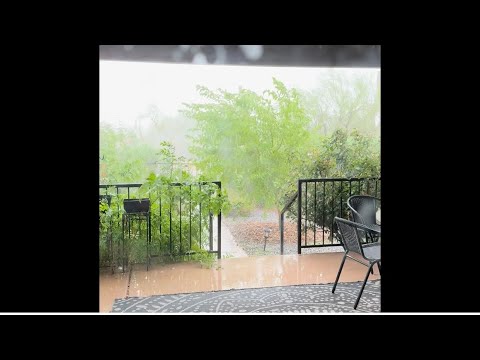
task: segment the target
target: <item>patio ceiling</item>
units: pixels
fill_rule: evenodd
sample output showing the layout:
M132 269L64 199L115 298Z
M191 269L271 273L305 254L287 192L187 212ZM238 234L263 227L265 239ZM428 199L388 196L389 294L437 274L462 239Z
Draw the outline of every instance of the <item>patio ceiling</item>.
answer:
M331 67L380 67L380 45L100 45L100 60L140 61L153 62L212 64L245 65L283 66L308 66Z

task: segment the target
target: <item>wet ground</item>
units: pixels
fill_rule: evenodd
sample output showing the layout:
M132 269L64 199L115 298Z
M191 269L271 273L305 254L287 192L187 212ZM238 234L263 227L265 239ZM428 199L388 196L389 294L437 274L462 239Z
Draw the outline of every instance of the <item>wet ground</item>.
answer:
M203 266L197 262L189 262L153 265L147 272L145 265L139 264L124 273L118 272L112 275L107 271L100 273L100 311L109 312L115 299L137 296L141 297L154 295L184 293L291 285L332 283L335 279L343 254L342 246L302 249L302 255L297 255L297 232L296 223L286 218L284 229L284 256L280 255L280 237L277 213L272 211L266 213L257 209L245 217L233 216L224 216L222 220L222 259L214 262L211 267ZM363 280L367 268L353 261L347 261L339 282L351 282ZM309 242L315 237L317 243L322 241L324 232L322 228L315 233L308 233ZM265 241L264 232L266 228L271 230L264 250ZM369 276L371 280L379 279L377 268L374 275ZM327 230L324 243L329 243Z
M105 312L110 311L115 298L123 298L135 296L142 296L222 290L304 284L332 283L335 279L343 254L339 253L325 253L321 254L257 256L253 257L231 258L221 259L210 268L203 267L198 263L182 263L166 265L154 265L147 272L145 265L135 265L131 272L111 274L107 271L100 274L100 311ZM362 281L366 273L366 267L353 261L346 261L340 281L345 282ZM370 276L371 280L379 279L378 271L375 267L375 274Z

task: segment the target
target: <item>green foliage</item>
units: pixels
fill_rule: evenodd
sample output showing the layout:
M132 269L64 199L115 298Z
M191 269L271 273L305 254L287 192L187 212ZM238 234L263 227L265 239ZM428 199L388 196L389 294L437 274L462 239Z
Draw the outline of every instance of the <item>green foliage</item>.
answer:
M182 200L195 208L201 203L205 211L214 215L228 211L230 206L226 191L221 189L215 183L202 183L206 181L205 177L195 177L184 168L184 157L177 157L173 145L167 142L162 142L160 150L157 154L159 155L160 159L159 163L164 165L160 169L158 175L151 173L142 184L139 195L144 195L150 197L151 201L155 202L161 199L175 199ZM183 186L172 186L173 182L183 184Z
M319 82L319 86L316 90L302 92L302 101L305 111L312 120L312 125L324 135L328 135L337 129L342 129L348 131L356 129L364 134L378 136L381 128L375 124L376 118L380 116L380 87L379 74L369 74L357 75L352 79L340 74L333 72Z
M209 225L210 217L218 215L220 211L227 211L229 207L228 197L225 190L221 190L216 184L204 183L205 179L193 176L185 166L185 158L175 156L175 148L169 142L162 142L157 154L158 174L150 173L137 193L130 192L131 197L139 198L148 197L150 201L151 223L152 234L151 253L164 255L168 254L173 259L182 260L184 254L194 251L204 263L208 263L208 256L204 254L204 249L209 243ZM101 210L107 209L105 213L101 213L101 259L107 259L104 243L111 228L113 238L118 247L122 240L121 219L124 212L123 204L126 194L116 194L116 189L111 187L107 189L107 194L112 195L112 203L109 209L105 204L100 204ZM145 262L146 256L146 225L144 221L140 226L136 223L131 224L130 237L126 236L125 251L127 255L127 263Z
M151 166L155 161L155 152L154 148L146 143L132 131L122 129L116 130L109 126L102 126L100 129L100 183L108 184L121 183L130 183L141 182L148 174L151 170Z
M274 89L265 91L261 95L241 88L236 94L221 90L213 91L203 87L197 88L208 103L186 105L185 114L196 121L197 125L191 138L193 144L189 150L196 156L196 167L204 174L221 180L229 190L234 208L237 213L256 206L281 208L284 204L284 196L295 191L297 179L308 177L347 176L379 176L379 127L375 125L375 119L379 114L379 91L374 78L366 76L358 77L352 82L339 75L332 74L321 82L319 90L300 94L296 89L289 89L280 81L273 79Z
M365 135L356 130L349 132L339 129L329 136L322 137L320 145L315 152L314 158L307 170L311 177L319 178L330 177L378 177L380 173L380 142L379 138Z
M210 253L204 249L200 249L192 255L192 260L196 261L200 263L202 267L209 268L209 269L213 267L217 262L217 259L216 254Z
M121 227L116 225L121 217L123 210L119 210L122 201L125 196L121 195L117 196L112 196L110 206L104 198L99 204L99 226L100 224L99 236L100 266L108 265L113 251L113 258L115 263L119 261L120 255L118 244L120 243L121 235ZM106 190L108 194L115 194L115 190L112 188ZM112 242L113 248L109 248L110 238Z
M206 177L221 179L222 183L235 195L241 195L244 205L250 204L269 208L273 206L280 207L281 196L287 189L292 180L298 176L298 170L302 167L306 154L315 142L316 138L309 128L310 122L303 110L298 92L294 89L288 89L279 81L274 79L274 90L267 90L261 96L252 91L242 89L237 93L232 93L222 90L212 91L204 87L198 87L199 93L210 101L205 104L187 104L184 113L195 120L197 124L192 137L193 144L189 151L196 156L196 166Z
M336 130L333 134L322 138L320 145L314 152L315 160L304 171L309 174L308 178L376 178L380 176L380 144L378 138L368 136L354 130L349 133L344 130ZM307 186L309 208L306 209L302 205L302 219L308 218L307 227L311 229L315 226L327 228L331 237L330 229L334 226L334 216L348 217L346 201L351 194L359 194L375 195L375 188L376 184L374 180L363 182L352 182L352 191L349 182L345 182L341 185L329 183L317 183L316 189L313 183ZM296 221L297 213L293 211L287 215ZM283 198L285 203L297 189ZM378 195L381 190L379 182L376 189ZM305 198L305 186L301 195ZM314 205L315 197L317 201L316 210ZM304 230L304 221L301 226ZM315 196L315 188L317 193Z
M298 178L345 177L378 177L380 173L380 153L379 126L375 126L375 119L379 117L380 103L379 78L358 77L352 83L335 74L320 82L320 88L309 93L287 88L281 81L273 78L273 89L259 94L244 88L234 92L197 87L206 103L186 104L182 115L175 124L181 134L186 133L192 121L196 124L188 138L191 142L190 152L195 157L193 165L183 157L178 157L172 144L164 141L154 147L154 134L166 134L172 119L160 119L159 109L153 107L139 120L150 119L154 125L142 134L138 125L137 132L100 127L100 182L109 184L136 182L145 184L132 197L150 197L152 214L164 214L152 218L152 237L157 250L176 257L190 250L202 252L209 238L208 227L210 216L233 209L238 214L257 206L281 209L296 190ZM123 194L117 195L113 188L107 191L113 195L112 206L101 213L101 259L105 251L105 239L106 223L113 222L112 237L118 241L122 235L118 226L123 210ZM145 261L146 243L134 230L133 239L126 244L130 262ZM326 197L316 200L329 209L338 207L337 198L346 199L346 189L326 189ZM332 219L316 217L315 223L331 226ZM221 180L222 191L214 184L197 185L212 180ZM164 139L175 139L177 131L171 131ZM194 216L190 227L190 208ZM172 186L176 181L187 186ZM174 241L170 248L170 232ZM225 189L230 190L228 199Z

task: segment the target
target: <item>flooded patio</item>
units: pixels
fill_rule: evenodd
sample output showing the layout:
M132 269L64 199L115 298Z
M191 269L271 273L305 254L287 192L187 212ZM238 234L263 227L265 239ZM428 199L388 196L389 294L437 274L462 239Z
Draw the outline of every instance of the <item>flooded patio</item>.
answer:
M200 292L211 291L293 285L333 283L344 253L317 253L315 254L289 255L275 255L221 259L210 268L203 267L198 263L191 262L162 265L153 265L147 272L145 265L134 265L130 271L112 274L107 271L100 273L100 312L110 312L115 299L156 295ZM341 275L340 282L355 282L364 280L366 267L353 261L347 261ZM375 280L380 278L377 267L374 275L370 275L369 280Z

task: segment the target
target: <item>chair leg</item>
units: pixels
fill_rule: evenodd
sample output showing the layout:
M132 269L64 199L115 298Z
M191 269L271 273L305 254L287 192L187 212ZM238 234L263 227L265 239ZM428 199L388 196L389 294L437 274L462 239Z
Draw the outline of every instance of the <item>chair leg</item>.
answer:
M332 291L333 294L335 290L341 273L346 259L347 257L347 253L345 253L341 264L338 272L337 275Z
M381 267L380 262L377 262L378 269L379 271L380 276L381 274Z
M367 281L370 274L370 271L374 264L375 263L370 264L370 265L365 278L358 296L354 306L354 309L356 309L360 300L362 294Z

